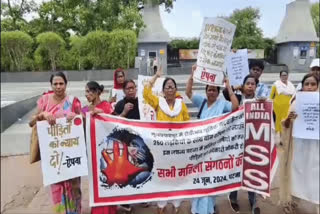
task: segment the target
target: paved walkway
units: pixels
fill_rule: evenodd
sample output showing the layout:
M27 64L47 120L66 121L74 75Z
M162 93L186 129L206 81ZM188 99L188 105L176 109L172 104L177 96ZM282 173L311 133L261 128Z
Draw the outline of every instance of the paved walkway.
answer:
M6 214L52 214L52 207L49 192L49 188L44 188L42 185L42 181L41 168L39 163L29 164L29 156L25 155L23 156L14 156L3 158L1 158L1 213ZM278 182L278 177L275 177L271 190L271 197L264 199L258 195L258 205L261 209L261 214L282 214L282 210L278 203L278 193L279 189ZM87 177L82 177L82 188L83 198L82 202L83 208L83 214L90 214L88 191L88 181ZM217 200L217 209L219 214L234 214L229 205L226 195L220 195ZM241 214L250 214L249 209L249 203L247 197L247 193L244 191L240 191L239 198L239 202L241 210ZM296 214L316 214L316 207L313 205L303 201L300 201L300 206ZM155 205L145 208L135 204L132 214L156 214L157 209ZM179 214L190 214L190 203L187 201L183 203ZM166 210L166 214L174 213L171 205Z

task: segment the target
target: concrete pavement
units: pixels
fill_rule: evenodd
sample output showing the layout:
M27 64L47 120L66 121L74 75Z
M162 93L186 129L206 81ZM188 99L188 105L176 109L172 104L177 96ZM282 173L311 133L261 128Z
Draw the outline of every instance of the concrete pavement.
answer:
M24 155L22 156L14 156L3 158L1 158L1 213L6 214L53 214L52 209L51 200L49 194L49 188L42 187L42 181L41 168L39 162L34 164L29 164L29 155ZM271 197L264 199L258 195L257 202L261 210L261 214L283 214L281 207L278 204L279 199L278 194L279 189L278 178L276 175L271 188ZM90 214L88 188L89 190L87 177L82 177L82 189L83 201L82 199L83 214ZM226 194L217 197L217 208L218 214L234 214L229 205ZM238 198L241 214L250 214L249 203L247 197L247 192L241 190ZM298 209L296 214L316 214L316 206L304 201L300 200ZM155 204L147 208L144 208L139 205L134 205L132 214L156 214L157 210ZM189 201L185 201L182 205L179 214L190 214L190 205ZM169 214L173 213L173 208L170 204L166 210L165 214Z

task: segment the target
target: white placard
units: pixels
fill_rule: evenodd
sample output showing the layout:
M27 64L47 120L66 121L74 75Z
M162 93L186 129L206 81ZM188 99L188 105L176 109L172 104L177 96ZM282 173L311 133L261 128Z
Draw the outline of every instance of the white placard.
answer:
M226 56L229 52L232 44L233 38L235 32L236 26L229 22L221 18L210 18L206 17L204 20L201 33L200 45L197 60L197 68L194 74L194 79L199 82L206 84L213 85L222 86L223 84L225 68L225 60Z
M294 57L298 57L299 53L299 47L294 47L293 51L293 55Z
M145 121L157 120L156 119L156 113L155 109L145 102L144 98L143 97L143 93L144 87L147 82L151 80L152 77L148 76L138 75L138 98L139 106L140 120ZM154 84L152 88L153 93L158 96L163 96L162 91L162 86L164 79L165 78L158 78Z
M296 112L298 116L297 117L294 122L293 131L293 136L297 138L310 139L315 139L319 140L319 110L320 112L319 103L319 92L298 92L296 96Z
M311 57L315 57L315 48L313 47L311 49L310 47L309 53L310 58Z
M81 116L76 116L71 122L67 122L66 118L61 118L56 120L56 125L50 126L47 121L43 121L37 122L37 127L41 158L41 164L43 176L43 184L45 186L63 181L77 177L88 175L86 148L84 136L83 121Z
M227 72L230 82L231 85L234 86L242 85L243 81L243 80L249 73L248 57L248 53L247 49L240 49L242 50L238 50L235 52L230 52L227 57Z

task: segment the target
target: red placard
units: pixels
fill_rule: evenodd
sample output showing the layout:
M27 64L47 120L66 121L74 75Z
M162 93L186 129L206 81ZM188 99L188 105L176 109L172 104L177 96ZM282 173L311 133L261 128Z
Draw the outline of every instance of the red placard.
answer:
M270 173L272 160L271 150L272 146L271 144L272 140L272 121L273 103L268 101L251 101L245 103L245 142L242 185L242 188L246 190L255 192L266 196L270 196L270 189L271 177Z

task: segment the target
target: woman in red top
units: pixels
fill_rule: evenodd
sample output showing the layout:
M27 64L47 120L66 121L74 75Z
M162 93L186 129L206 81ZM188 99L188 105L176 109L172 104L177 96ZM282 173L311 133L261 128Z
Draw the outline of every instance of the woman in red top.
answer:
M100 113L111 114L113 111L112 107L110 103L106 101L101 101L100 96L104 89L104 87L103 85L99 85L98 83L94 81L91 81L87 83L85 90L85 95L90 105L86 106L82 108L82 113L86 114L84 113L90 112L94 114Z
M113 110L110 103L106 101L101 101L100 96L103 91L104 87L103 85L99 85L96 81L91 81L87 83L85 90L85 95L90 105L86 106L82 108L82 113L84 114L84 118L87 112L89 112L93 114L101 113L110 114L114 111ZM101 206L99 207L92 207L91 210L91 214L116 214L117 212L117 206Z

